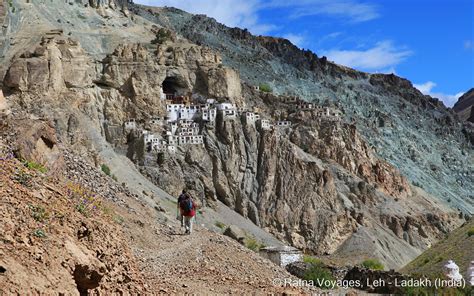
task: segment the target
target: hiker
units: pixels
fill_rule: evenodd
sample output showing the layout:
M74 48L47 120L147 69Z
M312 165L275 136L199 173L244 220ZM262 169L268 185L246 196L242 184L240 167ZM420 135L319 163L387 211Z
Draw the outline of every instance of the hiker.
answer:
M191 195L184 190L183 191L179 198L178 197L178 202L179 212L181 216L181 223L182 227L184 221L185 233L187 234L191 234L192 232L193 223L194 217L196 213L196 205Z
M183 189L181 194L179 195L177 203L177 221L178 219L181 223L181 227L184 227L184 218L182 210L180 206L182 201L186 198L187 192L185 189Z

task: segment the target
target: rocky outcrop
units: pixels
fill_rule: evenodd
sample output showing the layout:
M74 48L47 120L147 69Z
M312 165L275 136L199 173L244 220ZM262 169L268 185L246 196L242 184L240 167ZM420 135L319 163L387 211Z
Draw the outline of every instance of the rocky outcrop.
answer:
M31 163L36 163L47 168L50 174L56 174L65 168L64 160L61 151L59 150L58 141L54 127L52 122L25 119L17 122L17 126L15 131L18 138L14 146L14 151L17 157Z
M295 94L308 101L334 104L343 109L346 120L355 124L359 131L379 156L397 167L410 182L420 185L423 189L469 214L473 213L474 206L470 197L472 188L463 184L474 184L469 172L473 170L469 156L472 155L472 128L460 125L454 113L447 109L438 99L426 96L414 88L409 81L392 74L368 74L337 65L308 51L299 49L288 41L280 38L254 36L247 31L236 28L230 28L202 15L192 15L176 9L158 8L150 10L137 9L136 13L165 27L173 29L192 41L212 48L220 52L226 65L230 65L239 71L241 79L252 85L269 84L277 94ZM447 155L445 162L433 155ZM468 168L459 164L467 164Z
M453 109L463 120L468 121L474 123L474 88L471 88L471 89L461 96L453 107Z
M337 252L340 247L357 233L369 244L373 241L367 233L358 233L360 228L379 229L371 235L380 237L379 231L390 233L390 240L401 241L415 249L423 250L447 230L455 226L448 221L456 219L456 214L445 215L438 209L432 209L437 218L425 218L424 209L416 206L418 199L405 178L392 166L376 157L369 145L362 139L353 125L318 118L309 112L294 112L290 110L280 109L294 124L291 129L280 129L262 130L243 119L225 120L219 116L215 125L203 125L203 132L206 137L205 147L186 147L175 155L165 156L166 160L158 165L153 164L151 159L145 162L142 172L160 186L173 194L178 194L183 187L193 188L199 195L204 194L211 205L216 198L281 239L300 249L319 254ZM253 97L244 103L248 106L254 104L261 107L263 114L270 114L277 107L272 103L266 104L257 97ZM397 203L397 207L410 208L410 216L403 210L382 210L386 202ZM399 219L403 226L399 229L386 220L388 216ZM374 244L385 244L382 238ZM398 266L393 262L389 262L388 266Z
M32 51L23 53L13 62L8 71L4 80L4 85L11 89L19 91L30 91L47 92L45 91L59 92L63 91L67 88L86 88L92 86L92 79L94 74L91 60L77 42L65 37L55 37L51 38L43 38L42 43Z

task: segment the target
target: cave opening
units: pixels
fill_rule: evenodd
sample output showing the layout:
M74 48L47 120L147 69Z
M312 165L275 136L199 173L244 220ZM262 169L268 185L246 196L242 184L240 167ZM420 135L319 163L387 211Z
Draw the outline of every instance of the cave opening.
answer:
M168 77L163 81L162 85L163 89L163 93L167 95L182 95L185 93L186 89L187 88L183 87L179 80L175 77Z

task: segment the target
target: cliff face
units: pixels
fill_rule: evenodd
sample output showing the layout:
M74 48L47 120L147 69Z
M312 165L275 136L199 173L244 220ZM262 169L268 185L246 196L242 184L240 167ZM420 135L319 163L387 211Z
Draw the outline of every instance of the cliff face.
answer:
M474 88L472 88L464 94L459 98L457 103L453 106L453 109L463 120L468 121L474 123Z
M474 212L472 191L473 177L472 147L474 136L471 126L457 122L454 113L446 108L438 99L425 96L415 89L409 81L394 75L374 74L365 73L337 65L309 51L299 49L288 41L280 38L264 37L255 37L247 31L236 28L228 28L212 19L201 15L192 15L176 9L160 8L146 8L138 6L134 8L134 12L149 20L171 28L194 42L211 47L222 54L224 64L237 68L243 80L252 85L264 83L270 84L274 91L281 94L296 94L307 101L318 102L331 102L343 110L346 120L354 122L360 132L381 157L397 167L410 181L437 197L470 214Z
M473 208L469 195L472 191L471 149L454 117L435 100L421 95L408 81L392 75L370 75L335 65L309 52L302 52L288 42L272 38L254 37L244 30L226 28L202 16L192 17L178 10L160 9L162 13L136 6L130 6L132 17L110 8L114 18L103 16L93 7L80 7L79 13L92 16L89 21L79 20L65 26L71 34L44 30L44 38L33 43L29 50L10 44L16 54L5 57L6 73L3 86L14 115L24 111L53 119L61 140L95 162L98 138L105 138L121 153L126 153L153 182L172 194L177 194L185 185L212 205L218 200L281 239L310 252L352 257L356 261L361 256L378 257L389 266L397 267L411 259L459 223L458 212L420 189L412 187L405 176L435 195L468 212ZM142 135L124 130L123 124L127 119L136 118L138 126L159 133L163 129L148 126L148 119L165 114L164 100L160 98L165 80L177 94L192 93L194 98L210 97L233 102L239 107L261 109L261 116L274 120L288 119L294 123L291 129L262 130L240 118L225 120L219 116L214 124L199 124L205 139L204 147L186 147L160 160L157 155L145 152ZM307 112L296 112L278 96L254 91L252 85L273 80L275 90L302 93L310 90L317 102L334 105L342 110L345 118L339 121L323 120ZM160 44L149 43L158 36L155 23L164 24L191 39L193 43L178 36ZM35 4L21 10L24 15L45 13ZM131 32L135 32L128 44L114 44ZM97 34L85 34L73 28L83 25ZM77 13L75 5L63 5L69 16ZM452 141L451 149L447 149L446 140ZM139 45L136 41L140 36L145 41ZM59 4L50 9L58 10Z

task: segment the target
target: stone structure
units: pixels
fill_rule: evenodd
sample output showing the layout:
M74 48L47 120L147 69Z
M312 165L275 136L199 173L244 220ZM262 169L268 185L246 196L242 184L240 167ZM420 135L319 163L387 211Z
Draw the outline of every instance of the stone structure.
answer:
M443 267L443 271L445 276L449 279L456 281L459 281L463 279L462 275L460 274L458 265L452 260L449 260Z
M260 249L259 254L264 257L268 259L279 266L284 267L291 263L299 261L302 259L302 253L298 249L288 246L281 247L267 247Z

